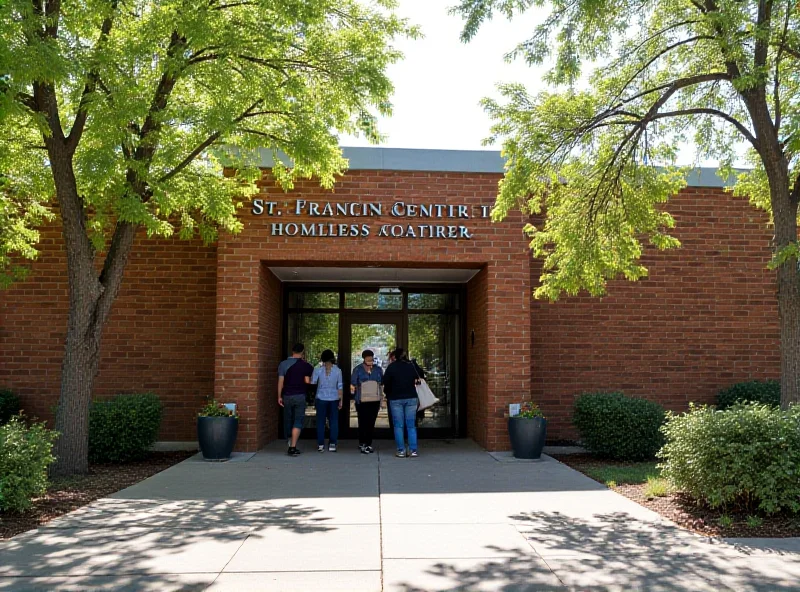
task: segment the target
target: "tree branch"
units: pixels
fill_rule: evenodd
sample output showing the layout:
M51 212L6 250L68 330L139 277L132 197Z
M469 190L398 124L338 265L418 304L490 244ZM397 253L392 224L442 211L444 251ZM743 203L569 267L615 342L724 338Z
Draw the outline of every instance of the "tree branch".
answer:
M689 115L702 115L702 114L714 116L723 119L736 127L739 131L753 146L757 151L759 148L759 142L755 137L740 121L728 114L713 108L690 108L675 111L660 113L651 118L652 121L673 117L677 117Z
M188 154L179 164L170 171L157 180L160 183L165 182L176 175L185 168L200 154L217 140L223 133L219 131L213 133ZM239 123L248 117L268 113L263 111L259 112L252 111L256 108L264 101L260 99L251 105L236 118L234 119L233 123Z
M75 119L69 135L66 140L68 153L72 154L76 150L84 131L88 116L88 103L97 86L99 79L99 73L95 68L88 73L86 83L79 104ZM113 16L118 4L118 0L113 0L111 4L111 14L105 18L102 24L99 37L92 52L95 56L106 39L107 39L113 25Z
M791 12L790 6L787 3L783 29L775 60L775 69L773 89L773 96L775 115L775 124L776 133L779 133L782 115L781 111L780 90L780 66L784 49L786 38L788 32L789 20Z

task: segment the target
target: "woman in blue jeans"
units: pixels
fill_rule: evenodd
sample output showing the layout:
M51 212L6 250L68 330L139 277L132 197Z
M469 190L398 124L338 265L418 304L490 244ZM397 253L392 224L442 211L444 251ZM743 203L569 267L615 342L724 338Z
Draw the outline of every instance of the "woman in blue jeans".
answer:
M397 451L396 456L401 458L418 456L417 430L415 424L415 418L419 402L416 387L425 375L421 368L414 362L410 360L407 353L401 346L394 351L395 361L386 370L383 378L384 392L387 398L392 419ZM408 433L408 454L406 450L404 436L404 427Z
M318 452L324 452L324 441L326 418L330 426L330 437L328 450L336 453L338 437L338 417L339 411L342 407L343 387L343 380L340 368L335 365L335 357L333 351L329 350L322 351L321 358L322 366L315 367L310 383L318 386L315 400Z

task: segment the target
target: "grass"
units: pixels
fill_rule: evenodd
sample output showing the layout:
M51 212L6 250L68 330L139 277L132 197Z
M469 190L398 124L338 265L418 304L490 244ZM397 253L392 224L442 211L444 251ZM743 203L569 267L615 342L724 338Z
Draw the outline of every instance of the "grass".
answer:
M623 466L618 466L612 465L596 467L588 467L585 471L587 475L609 487L614 487L620 484L637 484L648 483L651 479L656 480L660 480L660 471L656 467L656 462L644 462Z
M649 498L660 497L666 496L670 490L669 482L665 479L658 477L647 477L647 483L644 489L644 495Z
M761 527L763 524L763 518L753 515L746 517L746 523L748 527L755 528Z

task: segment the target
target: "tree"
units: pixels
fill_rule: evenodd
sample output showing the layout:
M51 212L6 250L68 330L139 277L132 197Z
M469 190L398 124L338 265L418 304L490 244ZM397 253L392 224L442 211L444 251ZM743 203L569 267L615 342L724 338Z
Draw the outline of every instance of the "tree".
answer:
M800 180L798 153L800 146L800 6L790 0L464 0L452 11L466 18L461 40L469 41L483 22L497 11L510 18L533 7L547 7L545 19L508 56L539 65L552 57L555 61L544 79L556 88L531 96L521 84L500 85L502 102L485 99L483 105L494 121L490 142L502 136L507 168L493 212L494 220L502 219L513 207L531 214L546 214L543 224L527 226L534 255L543 258L543 274L535 295L552 299L586 289L593 295L603 294L608 280L621 275L635 281L648 273L639 261L645 241L660 249L680 246L669 233L675 222L663 204L685 184L684 171L674 166L678 147L692 137L700 156L720 159L722 171L731 175L737 143L746 143L753 169L738 175L735 191L771 213L775 231L772 267L776 270L780 329L782 406L800 402L800 250L796 239ZM581 78L586 63L595 64L590 76Z
M56 474L81 473L87 470L87 414L98 363L102 336L137 232L214 241L219 230L236 233L242 226L235 212L260 175L254 156L256 148L268 148L281 163L273 171L279 183L290 189L294 178L315 176L328 188L345 167L335 132L362 132L376 140L375 115L388 113L392 86L384 71L401 56L390 44L397 36L416 36L416 30L394 15L392 0L366 5L354 0L82 0L6 0L0 4L0 147L0 171L5 181L3 198L42 206L55 197L67 253L69 312L56 429L62 434L56 445ZM28 236L9 252L29 255L36 237ZM236 171L224 176L223 163Z

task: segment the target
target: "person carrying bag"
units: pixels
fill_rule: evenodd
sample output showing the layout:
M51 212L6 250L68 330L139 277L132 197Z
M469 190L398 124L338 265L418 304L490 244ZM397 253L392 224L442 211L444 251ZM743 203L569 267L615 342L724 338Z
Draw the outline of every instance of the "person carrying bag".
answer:
M358 421L359 448L362 454L369 454L374 453L373 442L374 428L380 408L383 373L382 369L374 364L374 353L370 350L363 350L362 355L363 363L355 367L351 374L351 393L354 397Z

